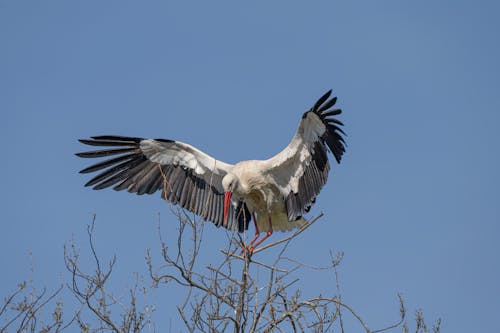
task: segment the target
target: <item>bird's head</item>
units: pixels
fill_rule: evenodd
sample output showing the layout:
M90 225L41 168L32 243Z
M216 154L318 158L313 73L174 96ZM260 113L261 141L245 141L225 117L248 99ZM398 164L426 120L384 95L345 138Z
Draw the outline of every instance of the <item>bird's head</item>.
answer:
M238 179L234 174L228 173L222 180L222 184L224 192L224 223L226 226L227 222L228 215L229 209L229 207L231 203L231 198L234 192L238 193L239 183Z

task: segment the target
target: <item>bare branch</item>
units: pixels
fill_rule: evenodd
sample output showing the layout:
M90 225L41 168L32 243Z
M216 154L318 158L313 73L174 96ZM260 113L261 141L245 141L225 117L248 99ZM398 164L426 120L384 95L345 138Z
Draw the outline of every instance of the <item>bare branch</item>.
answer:
M178 312L188 331L196 330L210 332L216 332L231 325L234 332L257 332L284 331L302 332L312 330L320 332L330 331L336 323L340 331L344 333L343 311L355 318L366 333L382 332L402 325L405 312L401 297L401 318L397 323L378 330L372 330L357 312L342 299L339 278L337 269L343 257L341 252L335 256L330 252L331 260L328 266L314 266L284 255L291 241L317 221L323 214L313 219L305 226L289 236L259 248L252 253L243 256L236 254L241 248L243 241L239 233L228 235L228 246L218 252L223 255L219 264L205 266L205 272L198 270L194 263L200 252L202 234L198 230L199 226L195 220L186 214L177 213L180 225L177 246L171 254L161 239L163 264L153 267L150 251L147 255L147 261L151 277L156 284L165 284L173 282L182 288L186 288L186 296L182 305L178 307ZM302 298L300 286L292 291L293 286L300 281L292 276L298 269L311 269L315 271L333 271L336 282L336 289L332 291L333 295L329 297L321 296ZM272 248L280 244L284 244L271 263L253 260L255 254ZM257 268L264 268L269 274L265 283L261 285L252 277ZM190 245L183 240L187 238L191 239ZM190 253L189 259L182 253ZM290 268L290 263L296 266ZM236 268L240 274L235 273Z
M372 329L354 307L344 301L338 270L344 253L330 254L330 262L326 265L313 265L299 258L291 258L285 254L291 242L324 215L322 213L300 229L286 237L258 248L242 256L237 254L243 244L243 237L238 233L226 232L227 244L222 250L211 249L219 256L211 256L218 261L202 265L198 263L203 244L204 224L184 210L176 210L174 214L179 224L177 237L172 246L162 239L160 215L158 215L158 235L160 243L160 264L155 263L151 249L146 250L146 262L149 275L155 288L162 286L182 289L186 294L178 301L177 312L188 332L207 332L212 333L232 330L236 332L345 332L344 320L349 317L354 319L366 333L379 333L401 327L403 331L409 333L409 325L405 322L406 312L402 296L398 295L400 308L399 319L394 323L380 329ZM58 332L68 329L74 330L74 326L85 332L140 332L145 329L156 331L150 317L156 308L147 303L147 289L142 278L136 273L134 286L129 289L125 297L119 297L109 290L110 278L117 262L115 255L106 263L99 257L94 238L96 218L94 214L87 231L93 270L87 271L82 268L80 251L72 240L64 249L64 264L71 277L66 286L78 302L78 308L68 320L63 319L63 304L56 299L63 287L49 293L45 288L37 293L31 277L28 289L26 283L19 284L16 290L6 297L0 307L0 333L8 329L26 332ZM333 273L336 285L325 295L305 296L301 283L296 272L307 269L317 274ZM415 333L429 333L428 328L419 309L415 319ZM40 319L42 310L53 303L52 319L44 322ZM432 333L439 333L441 323L439 319L432 328ZM263 259L255 260L255 254L267 251ZM144 301L138 299L138 291L144 295ZM264 279L258 278L264 271Z

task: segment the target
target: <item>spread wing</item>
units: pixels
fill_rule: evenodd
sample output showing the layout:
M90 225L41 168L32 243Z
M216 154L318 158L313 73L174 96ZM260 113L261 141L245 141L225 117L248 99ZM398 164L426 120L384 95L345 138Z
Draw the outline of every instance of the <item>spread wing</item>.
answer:
M289 221L294 221L298 219L309 210L327 179L330 168L327 153L328 147L339 164L345 149L345 142L341 134L345 134L340 127L344 125L333 116L341 114L341 109L331 109L336 102L336 96L330 99L331 89L318 100L314 106L303 115L297 131L288 146L279 153L265 162L268 166L267 172L275 180L285 199L286 207Z
M75 155L85 158L95 158L106 157L107 159L83 169L79 173L101 172L84 184L98 190L113 186L114 191L126 190L131 193L144 194L152 194L161 189L161 197L180 206L219 226L223 226L227 229L242 231L247 229L251 216L245 204L240 201L233 201L229 213L227 224L223 225L223 210L224 194L222 186L222 179L232 167L232 165L219 161L188 144L172 140L158 139L150 139L116 136L95 136L88 140L78 140L86 145L107 147L105 149L79 153Z

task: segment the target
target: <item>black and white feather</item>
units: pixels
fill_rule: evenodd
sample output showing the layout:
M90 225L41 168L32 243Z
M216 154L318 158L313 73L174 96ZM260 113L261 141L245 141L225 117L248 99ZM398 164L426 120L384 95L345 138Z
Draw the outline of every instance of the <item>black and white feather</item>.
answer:
M328 147L339 164L345 151L345 142L342 136L344 132L340 127L344 124L333 117L341 114L341 109L332 109L336 102L336 97L329 99L332 91L330 90L320 98L310 110L304 113L298 129L288 146L278 154L266 161L268 165L267 171L276 181L285 200L288 219L294 221L302 217L304 213L308 212L316 197L327 180L330 167L327 154Z
M85 158L92 158L116 156L83 169L79 173L101 172L86 183L85 186L93 186L93 189L98 190L113 186L114 191L126 190L131 193L144 194L152 194L159 190L163 198L186 209L219 226L223 226L231 230L237 230L241 232L247 229L251 216L245 204L240 201L233 201L229 213L227 224L223 225L223 206L224 194L221 183L223 178L231 167L231 165L221 162L210 156L187 144L177 141L161 139L146 139L133 137L111 136L96 136L88 140L78 140L82 143L93 146L102 146L108 149L78 153L75 155Z
M124 190L139 194L151 194L160 190L163 198L223 227L241 232L247 229L252 214L257 214L256 225L261 229L268 226L268 219L279 230L290 230L308 223L302 217L307 213L327 180L330 167L328 159L328 149L339 164L345 151L344 133L340 127L344 125L335 116L340 115L342 110L333 108L336 102L336 97L331 98L331 89L319 99L310 110L304 113L297 130L289 145L272 158L265 160L242 161L234 165L219 161L188 144L171 140L115 136L95 136L88 140L80 140L83 144L106 147L105 149L80 153L76 155L86 158L107 158L79 172L84 173L101 172L85 184L96 189L111 187L116 190ZM236 192L231 201L227 223L224 223L224 192ZM234 188L230 184L239 184Z

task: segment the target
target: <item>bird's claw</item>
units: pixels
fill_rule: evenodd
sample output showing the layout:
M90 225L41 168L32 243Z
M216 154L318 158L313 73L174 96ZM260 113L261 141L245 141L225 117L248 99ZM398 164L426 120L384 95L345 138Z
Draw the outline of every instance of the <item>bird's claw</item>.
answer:
M245 246L245 245L242 246L242 250L239 255L242 256L244 254L248 255L246 256L250 256L252 255L255 248L251 243L249 246Z

